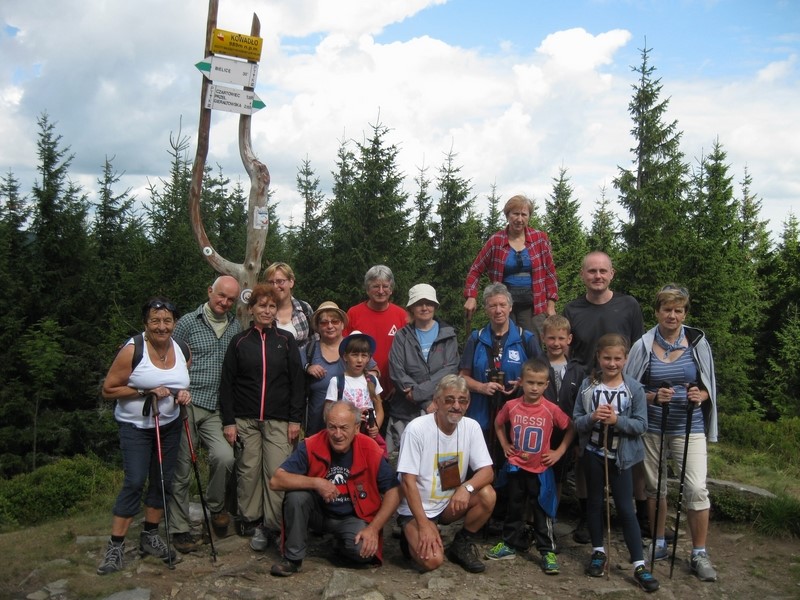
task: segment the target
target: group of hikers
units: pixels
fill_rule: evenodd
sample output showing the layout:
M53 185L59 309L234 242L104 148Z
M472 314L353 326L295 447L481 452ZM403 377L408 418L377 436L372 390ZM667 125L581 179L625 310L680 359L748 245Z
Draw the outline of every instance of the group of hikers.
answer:
M195 472L209 540L228 535L232 522L254 551L277 548L281 558L270 567L273 576L290 576L302 570L310 530L332 534L339 556L359 564L382 564L383 528L395 516L401 552L422 571L434 570L447 558L473 574L485 571L485 560L506 560L536 548L544 574L559 574L554 525L564 481L572 473L581 517L572 539L591 546L585 573L595 577L607 576L609 565L605 523L611 496L637 584L648 593L660 588L644 560L665 560L678 531L666 531L667 457L671 456L680 475L680 501L687 510L692 546L689 568L702 581L716 581L716 572L705 549L710 504L706 484L706 441L717 441L716 392L713 358L702 331L683 325L691 302L687 289L668 283L655 294L656 327L645 333L641 309L636 299L609 289L615 273L608 255L593 251L584 258L580 274L587 293L567 304L563 315L556 314L558 284L547 235L528 226L533 203L523 196L513 196L504 207L508 225L489 238L471 266L464 286L466 316L473 318L482 274L491 280L481 294L488 325L470 332L460 353L455 329L435 316L439 305L435 288L426 282L411 286L405 308L392 303L396 280L388 267L376 264L364 275L367 300L345 311L331 300L314 309L292 295L296 275L287 263L273 262L245 299L253 323L243 330L231 312L242 291L235 277L220 275L208 289L208 300L183 317L167 298L152 298L141 309L145 332L130 339L117 354L103 383L103 397L116 400L124 473L124 483L113 508L112 532L97 574L109 574L124 568L125 534L145 501L138 553L163 559L170 567L206 541L191 531L188 494ZM207 448L208 478L204 495L198 472L196 447ZM439 525L463 523L446 549ZM477 548L487 529L499 537L483 554ZM235 475L236 505L226 504L226 488ZM642 536L652 538L646 557ZM158 533L163 518L167 534Z

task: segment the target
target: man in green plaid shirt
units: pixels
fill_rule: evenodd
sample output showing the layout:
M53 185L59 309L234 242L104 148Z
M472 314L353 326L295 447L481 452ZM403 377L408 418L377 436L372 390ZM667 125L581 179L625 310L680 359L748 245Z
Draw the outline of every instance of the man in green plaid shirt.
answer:
M193 403L186 408L193 447L197 449L200 442L208 448L209 475L206 497L213 527L218 538L227 535L230 519L224 505L226 484L234 466L233 447L224 439L219 409L218 396L222 363L230 341L242 328L230 311L237 301L240 288L236 279L230 276L219 276L208 290L208 301L178 320L172 337L185 341L191 349L190 387ZM192 535L189 514L189 490L192 468L188 442L184 434L173 480L169 511L170 532L174 548L183 553L194 551L202 542Z

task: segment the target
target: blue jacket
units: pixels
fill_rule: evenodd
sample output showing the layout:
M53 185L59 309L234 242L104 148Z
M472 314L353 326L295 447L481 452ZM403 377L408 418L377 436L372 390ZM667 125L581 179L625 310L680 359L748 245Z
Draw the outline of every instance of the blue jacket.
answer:
M535 348L540 348L535 334L521 329L511 320L507 339L504 345L500 368L505 372L505 382L517 380L521 377L521 368L525 361L540 354L529 355L527 347L531 344L531 338ZM491 358L493 343L492 328L488 325L479 330L473 330L467 342L467 347L472 345L474 349L470 376L477 381L483 383L488 382L488 371L494 366ZM483 431L487 431L493 425L490 421L490 398L486 395L471 391L471 400L466 416L473 418L479 423ZM509 399L504 396L502 403Z
M647 428L647 406L643 387L638 381L624 374L624 382L630 393L631 402L623 413L619 415L617 422L613 428L621 434L616 452L616 466L621 470L627 469L640 462L644 459L644 448L642 437ZM594 410L592 395L598 383L588 376L583 382L576 401L573 416L576 429L578 433L580 449L586 449L594 423L590 417Z

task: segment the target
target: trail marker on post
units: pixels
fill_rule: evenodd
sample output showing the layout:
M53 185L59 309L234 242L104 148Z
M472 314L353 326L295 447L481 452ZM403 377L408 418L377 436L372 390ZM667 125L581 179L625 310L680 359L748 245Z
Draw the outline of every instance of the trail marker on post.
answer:
M205 59L195 64L196 68L201 71L206 78L215 82L232 84L247 87L255 87L258 73L258 65L254 63L246 62L220 56L207 56Z

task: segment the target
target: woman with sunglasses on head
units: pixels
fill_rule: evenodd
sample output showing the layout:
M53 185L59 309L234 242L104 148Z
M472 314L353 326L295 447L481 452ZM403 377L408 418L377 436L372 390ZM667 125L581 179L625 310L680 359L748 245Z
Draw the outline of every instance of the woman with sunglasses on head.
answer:
M295 275L293 269L287 264L283 262L274 262L266 268L263 278L263 282L273 287L275 291L275 298L277 303L276 326L292 334L300 349L304 348L311 336L310 327L310 320L312 313L312 307L306 302L293 297L293 290L295 283Z
M327 390L332 377L342 377L344 373L344 363L340 356L339 347L343 339L343 331L348 325L347 314L334 302L325 300L311 316L311 327L315 333L304 350L305 368L308 386L307 418L305 435L308 436L323 430L325 426L323 415ZM371 358L367 365L367 370L372 371L376 369L376 362Z
M159 524L164 514L164 498L169 499L172 478L178 454L182 429L179 406L190 403L188 366L191 362L189 351L171 337L179 314L174 305L164 298L152 298L141 308L145 332L128 340L117 354L104 381L102 392L103 398L116 400L115 418L119 426L124 475L123 486L113 507L112 532L104 558L96 572L102 576L123 569L125 535L139 510L146 481L148 485L144 498L144 523L139 542L140 555L152 555L171 565L178 561L175 552L170 550L158 532Z
M464 291L466 299L464 306L467 318L471 319L477 307L478 286L482 274L486 273L492 283L503 283L508 289L513 299L513 310L512 317L515 323L532 332L542 339L541 325L547 316L556 314L555 305L558 298L558 282L549 239L546 233L533 229L528 225L533 209L533 201L522 195L515 195L506 202L503 210L508 222L506 227L491 236L476 257L467 275Z
M665 541L666 501L666 461L660 447L663 435L665 447L676 462L679 474L685 469L684 505L688 511L688 521L692 539L691 570L702 581L716 581L716 574L705 547L709 523L710 506L706 481L707 471L706 442L717 442L716 384L713 358L710 346L701 330L683 324L690 306L689 292L683 287L668 283L657 293L654 306L658 324L633 345L624 372L642 382L645 386L648 409L648 427L644 436L645 450L644 462L650 524L655 523L653 537L656 560L666 559L669 555ZM662 416L665 409L667 418L662 431ZM660 505L656 512L656 498ZM654 520L658 511L658 523Z

